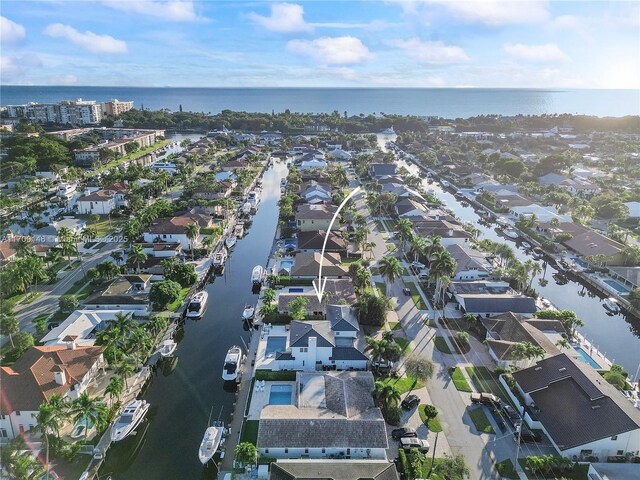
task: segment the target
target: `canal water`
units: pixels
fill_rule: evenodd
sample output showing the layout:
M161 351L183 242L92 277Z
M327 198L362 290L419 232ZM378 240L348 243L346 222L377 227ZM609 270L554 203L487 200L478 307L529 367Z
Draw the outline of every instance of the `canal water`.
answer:
M539 292L540 296L548 299L559 309L574 310L585 325L578 331L611 360L623 366L632 378L636 375L640 362L640 322L621 314L613 316L608 315L602 304L602 300L598 296L594 296L579 283L571 281L565 285L556 285L552 275L558 271L549 265L543 273L535 277L532 286ZM431 184L425 179L423 183L424 188L433 190L438 198L446 203L446 208L450 209L462 222L472 222L481 232L480 240L485 238L509 244L513 248L519 260L524 261L533 258L516 242L499 235L493 225L487 226L480 223L480 218L471 206L464 206L452 194L445 190L435 181ZM399 159L397 165L406 167L412 174L418 174L419 169L416 165ZM543 277L549 282L544 288L538 282Z
M101 475L111 474L114 480L126 479L137 480L217 478L214 466L203 467L198 458L198 449L212 410L212 420L216 420L222 410L220 419L228 423L234 407L235 390L224 383L221 376L224 359L230 346L249 344L249 334L243 327L242 314L245 304L257 302L257 296L251 293L251 271L256 264L265 265L270 253L278 219L278 202L280 195L280 180L288 174L286 164L277 162L264 173L261 204L245 237L238 241L227 262L224 274L205 287L209 295L207 311L199 321L186 320L176 353L176 365L159 363L143 397L151 406L146 423L139 428L136 435L112 445L101 471Z

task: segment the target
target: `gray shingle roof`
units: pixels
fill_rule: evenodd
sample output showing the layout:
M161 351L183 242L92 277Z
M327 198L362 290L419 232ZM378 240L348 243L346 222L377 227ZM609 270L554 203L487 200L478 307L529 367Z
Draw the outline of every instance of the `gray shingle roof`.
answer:
M333 360L368 360L367 356L354 347L350 347L334 347L330 359Z
M379 176L396 175L396 164L371 164L370 167L372 172L374 176Z
M640 412L594 370L587 365L580 365L565 354L560 354L537 362L535 366L516 372L512 375L522 390L529 394L539 410L535 414L559 448L563 450L640 428Z
M510 295L463 295L458 296L464 300L464 308L467 313L498 312L504 312L509 311L517 313L534 313L536 310L535 300L531 297Z
M326 308L326 319L330 322L332 330L337 331L358 331L360 330L356 315L349 305L328 305Z
M398 475L393 463L368 459L369 460L350 460L328 461L298 460L293 461L281 460L271 464L270 480L398 480Z
M310 337L317 337L317 347L332 347L333 345L330 340L333 336L330 331L329 324L324 321L303 321L291 321L290 336L290 347L308 347L308 341Z

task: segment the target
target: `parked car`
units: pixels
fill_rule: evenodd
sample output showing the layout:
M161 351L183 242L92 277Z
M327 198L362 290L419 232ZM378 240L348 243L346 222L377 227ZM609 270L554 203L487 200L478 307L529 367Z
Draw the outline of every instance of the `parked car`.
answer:
M411 290L408 288L403 288L402 291L405 296L411 296Z
M523 424L521 428L520 437L521 442L530 443L537 443L542 441L542 435L538 432L530 429ZM517 442L518 437L518 433L516 430L514 433L514 438Z
M414 429L407 427L402 427L400 428L394 429L391 434L393 439L398 440L405 437L416 437L417 435L416 431Z
M427 440L416 438L418 437L401 437L400 440L400 445L402 449L406 450L410 450L416 447L420 452L425 453L429 452L430 446Z
M405 398L401 403L401 407L404 409L409 410L418 406L420 402L420 398L416 395L415 394L411 394L406 397Z
M522 421L521 417L518 413L512 406L504 403L501 407L502 413L508 419L510 423L514 426Z
M478 403L486 405L500 405L502 399L490 393L486 393L482 392L483 393L471 393L471 403Z
M426 268L427 267L423 264L417 261L415 261L411 263L411 267L412 267L417 270L422 270Z

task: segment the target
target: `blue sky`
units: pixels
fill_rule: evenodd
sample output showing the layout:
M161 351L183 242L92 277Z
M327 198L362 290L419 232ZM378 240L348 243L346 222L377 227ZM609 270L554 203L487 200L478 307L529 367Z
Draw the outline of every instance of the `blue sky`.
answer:
M518 1L369 1L257 2L133 0L78 1L60 0L34 1L3 0L0 24L2 84L133 86L303 86L479 87L590 88L640 88L640 2Z

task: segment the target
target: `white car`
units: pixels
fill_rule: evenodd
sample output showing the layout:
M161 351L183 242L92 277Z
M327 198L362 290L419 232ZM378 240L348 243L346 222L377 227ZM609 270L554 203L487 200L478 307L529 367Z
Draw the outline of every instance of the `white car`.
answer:
M411 267L415 268L417 270L422 270L426 268L427 267L423 264L417 261L415 261L411 263Z
M422 453L427 453L430 448L428 441L424 439L420 439L416 437L402 437L400 440L400 445L402 449L406 450L410 450L416 448Z

